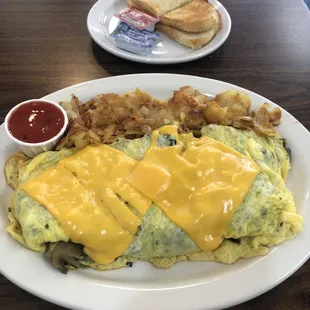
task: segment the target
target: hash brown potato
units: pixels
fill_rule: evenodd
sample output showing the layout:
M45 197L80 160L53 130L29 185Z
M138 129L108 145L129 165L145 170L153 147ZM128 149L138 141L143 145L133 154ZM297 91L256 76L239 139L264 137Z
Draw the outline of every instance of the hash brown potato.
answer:
M205 125L212 124L224 125L246 130L252 129L260 135L274 136L275 132L274 126L279 124L281 116L281 110L277 107L269 112L267 104L263 105L257 112L250 112L251 104L250 98L247 94L233 90L229 90L223 93L216 95L214 99L209 98L197 90L189 86L184 86L174 92L173 97L167 100L162 100L154 97L139 89L121 95L112 93L108 94L101 94L83 104L73 95L70 102L60 102L61 106L67 111L70 121L69 127L66 134L57 146L57 150L67 147L75 147L80 149L91 143L112 143L121 138L133 138L140 137L155 129L173 122L180 122L185 128L198 129Z

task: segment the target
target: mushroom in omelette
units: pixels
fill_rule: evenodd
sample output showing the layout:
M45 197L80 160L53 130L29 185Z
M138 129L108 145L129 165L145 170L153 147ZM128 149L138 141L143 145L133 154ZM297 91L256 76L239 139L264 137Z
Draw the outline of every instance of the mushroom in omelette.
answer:
M180 261L214 261L231 264L242 258L266 255L271 247L294 237L303 227L303 220L297 213L292 195L287 188L285 182L290 167L290 154L284 145L284 141L274 129L280 119L279 109L269 111L265 104L256 112L250 112L250 101L248 95L231 91L218 95L211 101L191 88L181 88L172 99L164 103L139 90L123 96L112 94L98 96L84 106L79 107L76 96L70 104L64 104L71 115L71 129L55 151L45 152L31 159L18 154L9 159L5 168L7 180L15 189L11 202L7 231L17 240L30 249L47 254L54 267L65 273L69 269L90 267L101 271L129 266L136 260L147 261L160 268L167 268ZM111 123L104 113L105 105L119 100L123 106L128 102L127 120L119 115ZM133 103L137 97L141 99L133 109ZM92 113L99 109L95 119Z

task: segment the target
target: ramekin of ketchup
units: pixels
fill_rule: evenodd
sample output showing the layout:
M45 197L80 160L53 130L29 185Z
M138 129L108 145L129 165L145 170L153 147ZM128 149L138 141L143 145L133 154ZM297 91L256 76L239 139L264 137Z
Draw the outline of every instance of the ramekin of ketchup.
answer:
M33 157L43 152L53 149L64 133L68 124L68 118L64 109L58 104L49 100L35 99L31 99L23 102L15 106L7 115L5 119L5 128L10 138L16 143L20 150L28 156Z

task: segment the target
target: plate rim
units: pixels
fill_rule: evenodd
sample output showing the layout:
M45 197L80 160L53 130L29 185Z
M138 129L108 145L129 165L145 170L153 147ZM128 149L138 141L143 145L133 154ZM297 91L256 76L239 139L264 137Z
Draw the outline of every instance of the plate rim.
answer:
M68 92L72 89L80 87L87 87L93 83L105 82L108 79L112 80L136 78L144 79L147 76L153 76L154 80L156 78L178 78L184 81L185 85L187 79L196 80L194 79L212 83L218 83L224 87L236 88L249 94L260 97L260 98L277 106L274 102L256 93L233 84L217 80L194 76L175 74L135 74L131 75L127 75L110 77L92 80L67 87L52 93L43 97L43 99L50 96L55 96L62 92ZM250 295L234 297L233 301L221 302L221 309L238 304L256 297L266 292L285 280L305 263L308 259L310 255L310 248L308 247L307 251L309 252L304 256L293 267L280 277L275 280L272 285L269 285L264 288L257 289L257 291ZM23 285L15 279L12 279L5 271L2 267L1 260L0 261L0 272L18 286L28 291L33 294L51 302L68 307L71 307L75 309L91 309L86 307L81 307L67 300L60 301L50 296L44 292L39 292ZM174 288L174 290L170 290L170 292L186 289L191 290L197 287L203 287L206 283L194 285ZM297 119L281 107L281 110L286 112L294 120L295 120L310 140L310 134L306 128L302 124L297 121ZM161 290L141 290L148 292L157 292ZM134 289L123 289L122 292L127 291L137 291ZM117 288L113 288L105 287L106 290L110 289L117 290ZM3 123L0 127L1 132L3 129ZM307 203L306 207L310 208ZM242 269L239 273L243 273ZM220 309L216 308L212 307L212 309ZM123 87L119 88L123 90ZM230 275L226 277L230 277Z
M217 0L212 0L215 4L223 10L228 21L228 26L224 35L222 39L214 47L209 49L205 49L208 44L197 51L201 50L200 52L193 55L189 55L178 58L156 59L146 57L148 56L143 56L130 53L117 48L112 48L101 41L94 35L92 30L90 21L91 17L97 6L107 0L98 0L92 7L88 13L87 18L87 27L89 34L99 47L103 48L106 51L118 57L135 62L142 63L158 65L164 65L173 64L184 63L196 60L209 55L222 46L226 41L231 33L232 23L231 17L229 13L223 4ZM118 0L110 0L113 2Z

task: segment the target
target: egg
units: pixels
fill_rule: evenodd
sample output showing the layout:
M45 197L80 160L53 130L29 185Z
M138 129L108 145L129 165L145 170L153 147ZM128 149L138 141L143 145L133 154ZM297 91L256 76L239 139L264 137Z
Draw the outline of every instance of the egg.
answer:
M253 160L259 167L261 171L255 179L253 184L242 203L235 212L223 236L223 240L217 249L203 253L186 233L166 216L159 207L153 203L143 218L141 227L134 237L132 244L125 253L110 264L106 265L98 264L86 256L80 261L81 265L100 270L107 270L123 267L139 259L151 262L155 267L167 268L179 261L214 261L231 264L242 258L248 258L267 254L270 247L291 239L303 228L303 219L297 214L292 194L287 188L285 182L290 167L290 152L285 148L283 139L277 134L272 137L260 136L251 130L242 130L227 126L215 125L209 125L201 128L201 135L207 136L223 143ZM13 200L10 218L7 230L14 238L33 250L43 252L47 249L47 244L61 241L68 242L69 240L58 221L41 205L29 196L18 187ZM39 155L22 167L19 177L19 185L56 165L59 160L75 153L77 149L64 149L57 152L46 152ZM133 159L139 161L143 159L151 144L151 133L141 138L132 140L120 139L109 146L124 153ZM168 147L174 145L176 137L166 134L159 135L158 144L162 147Z

